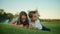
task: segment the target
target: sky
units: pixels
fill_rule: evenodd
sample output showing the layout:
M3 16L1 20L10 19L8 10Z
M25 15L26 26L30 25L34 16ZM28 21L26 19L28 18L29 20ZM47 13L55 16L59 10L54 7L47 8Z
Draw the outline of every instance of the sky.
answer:
M40 14L40 18L45 19L60 19L60 0L0 0L0 9L4 9L5 12L14 14L18 13L22 11L26 11L27 12L29 10L33 10L38 9L38 13Z

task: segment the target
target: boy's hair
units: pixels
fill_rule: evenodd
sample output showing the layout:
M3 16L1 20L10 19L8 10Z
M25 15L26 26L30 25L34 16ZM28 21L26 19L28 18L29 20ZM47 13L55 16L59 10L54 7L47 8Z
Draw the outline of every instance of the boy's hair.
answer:
M32 14L36 14L38 12L36 11L30 11L28 14L29 17L32 18Z

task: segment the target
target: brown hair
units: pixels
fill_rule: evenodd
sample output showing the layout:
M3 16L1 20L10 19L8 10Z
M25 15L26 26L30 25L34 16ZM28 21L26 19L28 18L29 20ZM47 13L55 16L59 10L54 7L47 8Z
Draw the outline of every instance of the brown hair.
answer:
M34 14L38 12L36 11L30 11L28 14L30 18L32 18L32 14Z
M25 25L29 25L29 21L26 13L27 12L21 11L19 15L19 17L18 22L19 20L18 24L22 24L25 26ZM21 16L24 15L26 16L26 21L23 23L21 20ZM19 22L20 22L21 23L19 23Z

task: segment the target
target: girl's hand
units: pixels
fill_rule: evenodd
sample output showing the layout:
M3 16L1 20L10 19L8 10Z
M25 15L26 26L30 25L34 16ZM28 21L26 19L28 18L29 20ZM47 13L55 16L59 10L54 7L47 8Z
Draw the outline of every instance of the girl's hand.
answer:
M29 28L29 25L25 25L24 28Z
M23 25L21 24L22 25L18 25L23 28Z

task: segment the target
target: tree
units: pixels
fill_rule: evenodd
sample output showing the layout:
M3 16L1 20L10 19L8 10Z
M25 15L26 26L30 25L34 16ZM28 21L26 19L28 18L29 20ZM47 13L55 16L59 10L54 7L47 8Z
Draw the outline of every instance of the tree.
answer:
M11 13L7 13L7 17L8 19L13 18L14 18L14 15Z
M18 17L19 13L17 12L14 16L14 17Z
M6 18L6 14L3 9L0 9L0 20L1 20Z

